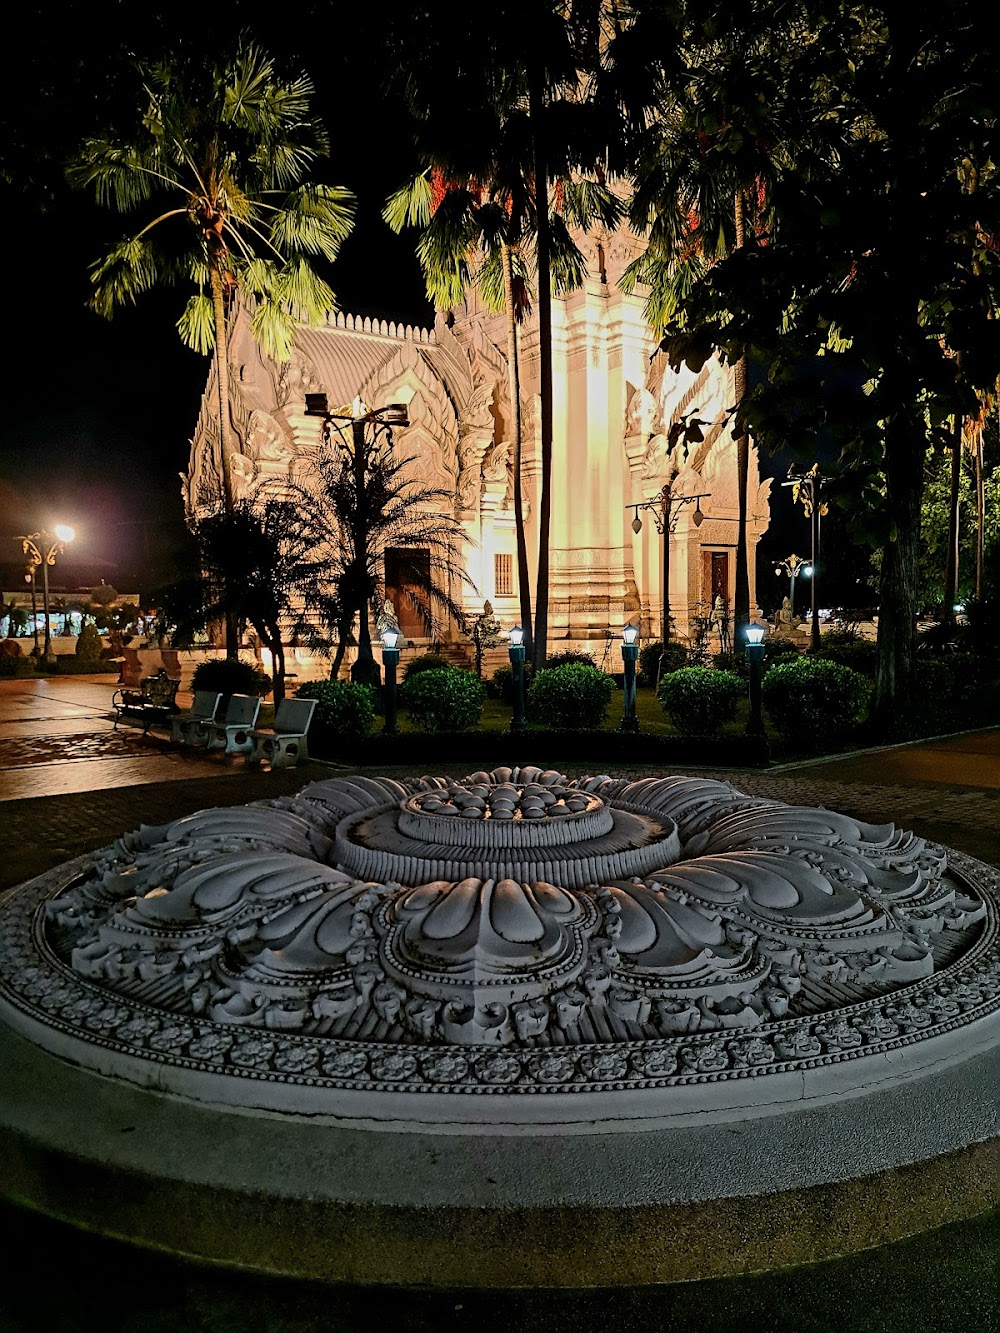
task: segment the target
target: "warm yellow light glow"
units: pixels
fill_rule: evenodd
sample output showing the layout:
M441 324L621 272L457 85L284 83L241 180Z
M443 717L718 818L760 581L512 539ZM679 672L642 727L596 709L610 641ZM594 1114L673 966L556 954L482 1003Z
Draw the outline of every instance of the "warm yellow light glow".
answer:
M75 535L75 530L71 527L60 524L55 527L54 534L58 540L64 543L73 542Z

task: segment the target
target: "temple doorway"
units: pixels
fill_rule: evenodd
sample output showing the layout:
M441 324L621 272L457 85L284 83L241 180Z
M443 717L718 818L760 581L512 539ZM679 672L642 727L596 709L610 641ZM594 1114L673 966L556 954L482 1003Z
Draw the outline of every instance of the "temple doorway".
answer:
M408 639L428 637L430 633L428 596L426 590L430 580L430 550L425 548L387 548L385 552L385 579L386 597L391 601L402 635Z

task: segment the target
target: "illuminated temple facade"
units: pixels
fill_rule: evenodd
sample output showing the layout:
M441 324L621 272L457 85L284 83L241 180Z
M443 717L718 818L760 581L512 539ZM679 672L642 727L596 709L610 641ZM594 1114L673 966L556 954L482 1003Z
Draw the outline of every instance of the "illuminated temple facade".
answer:
M582 289L553 301L554 444L549 632L549 650L584 649L603 659L609 635L628 621L641 622L642 637L659 638L662 607L662 538L648 510L639 533L633 533L634 505L655 499L675 471L674 495L706 493L697 516L694 503L676 508L670 552L670 606L678 636L690 634L693 616L720 596L730 608L734 595L737 518L736 448L726 417L734 401L733 371L713 360L699 373L670 371L644 318L642 296L622 294L616 280L634 251L621 233L590 245L590 275ZM321 421L305 415L305 393L325 392L332 407L361 397L369 407L405 403L410 426L396 431L396 446L422 484L446 489L466 539L460 562L473 584L453 590L473 617L488 599L505 628L520 621L512 488L510 402L504 317L489 314L471 294L466 306L422 329L336 314L321 328L300 327L290 363L272 363L254 343L245 314L238 318L231 340L232 415L241 452L233 461L238 487L247 496L261 483L304 476L306 456L320 441ZM520 333L524 501L529 561L537 554L540 469L539 329L534 317ZM204 512L220 495L217 396L213 370L202 404L183 487L189 513ZM755 604L755 546L767 526L769 481L761 481L752 449L747 505L751 605ZM391 550L385 564L386 590L408 639L419 645L428 633L395 580ZM702 441L685 449L667 444L671 424L693 413L705 423ZM440 623L433 637L445 642L463 639L455 625Z

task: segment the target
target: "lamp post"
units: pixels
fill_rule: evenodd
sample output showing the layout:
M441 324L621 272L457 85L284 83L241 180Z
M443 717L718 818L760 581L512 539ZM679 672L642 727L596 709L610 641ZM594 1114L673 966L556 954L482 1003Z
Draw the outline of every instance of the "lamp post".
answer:
M674 493L673 486L677 476L676 471L661 489L659 495L646 501L625 506L633 509L634 517L632 523L633 532L638 535L643 525L639 512L648 510L652 513L657 533L663 537L662 554L662 594L661 639L665 650L669 641L671 619L669 593L670 565L670 539L677 526L681 511L687 504L696 504L692 519L696 527L700 526L705 517L699 503L701 498L708 498L709 493L681 494Z
M341 452L351 467L355 498L351 536L354 559L360 563L366 562L370 532L364 520L369 508L365 501L373 474L377 471L383 452L392 448L394 427L406 428L409 424L406 406L398 403L370 409L359 396L348 406L331 412L327 394L307 392L305 415L321 417L324 423L324 441L329 442L336 430ZM351 678L378 689L381 684L381 673L373 655L367 609L364 604L359 610L358 656L351 668ZM350 434L345 428L349 424Z
M813 572L813 566L803 558L793 553L789 557L778 561L775 567L775 574L779 576L783 573L790 578L790 610L794 617L795 601L795 580L798 575L809 577Z
M765 626L752 622L746 629L746 642L744 650L749 666L749 700L750 710L746 733L752 736L763 736L765 733L762 716L762 683L765 648L764 642Z
M639 724L636 712L636 665L639 651L638 642L638 628L633 625L626 625L622 632L622 654L624 669L624 713L620 728L624 732L634 733L639 731Z
M817 592L817 573L820 556L820 520L829 510L822 497L825 480L819 472L819 465L815 464L808 472L800 471L794 464L789 468L788 479L781 485L792 487L793 502L802 502L805 515L810 519L811 539L811 650L818 650L820 646L820 633Z
M509 657L512 669L514 701L514 714L511 724L511 731L521 731L526 728L524 674L525 649L523 642L523 628L515 627L510 630Z
M40 654L39 637L37 616L36 565L33 560L30 560L24 578L26 583L30 583L31 595L31 619L34 644L31 655L37 658Z
M396 646L399 636L398 630L386 628L381 633L382 656L385 673L384 700L384 718L383 733L389 735L397 735L399 730L397 720L397 701L396 694L397 668L400 658L400 649Z
M52 533L41 531L20 537L23 552L29 558L29 573L32 586L34 612L35 572L40 565L43 572L43 596L44 642L42 657L47 666L55 663L55 656L51 647L51 632L48 569L55 564L56 556L64 552L66 544L74 539L75 531L66 525L57 525ZM35 637L35 651L37 654L37 627Z

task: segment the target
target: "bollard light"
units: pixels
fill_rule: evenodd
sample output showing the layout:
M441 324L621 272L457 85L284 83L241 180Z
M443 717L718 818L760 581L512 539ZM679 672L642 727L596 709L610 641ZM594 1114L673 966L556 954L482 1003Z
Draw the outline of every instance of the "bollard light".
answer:
M749 668L749 701L750 709L748 723L746 730L748 735L761 736L765 734L762 716L762 683L763 671L765 626L758 623L752 623L746 626L745 633L746 637L745 652Z
M394 735L398 734L396 690L396 672L400 657L400 651L397 645L400 631L390 628L384 628L381 634L382 654L385 678L384 691L384 721L383 734Z
M525 650L523 644L523 628L516 626L509 631L509 655L513 677L514 713L510 728L515 731L524 730L526 726L525 705L524 670Z
M635 625L629 624L622 629L622 654L624 670L624 711L620 730L629 733L637 732L639 727L636 709L636 665L639 651L638 646L638 629Z

